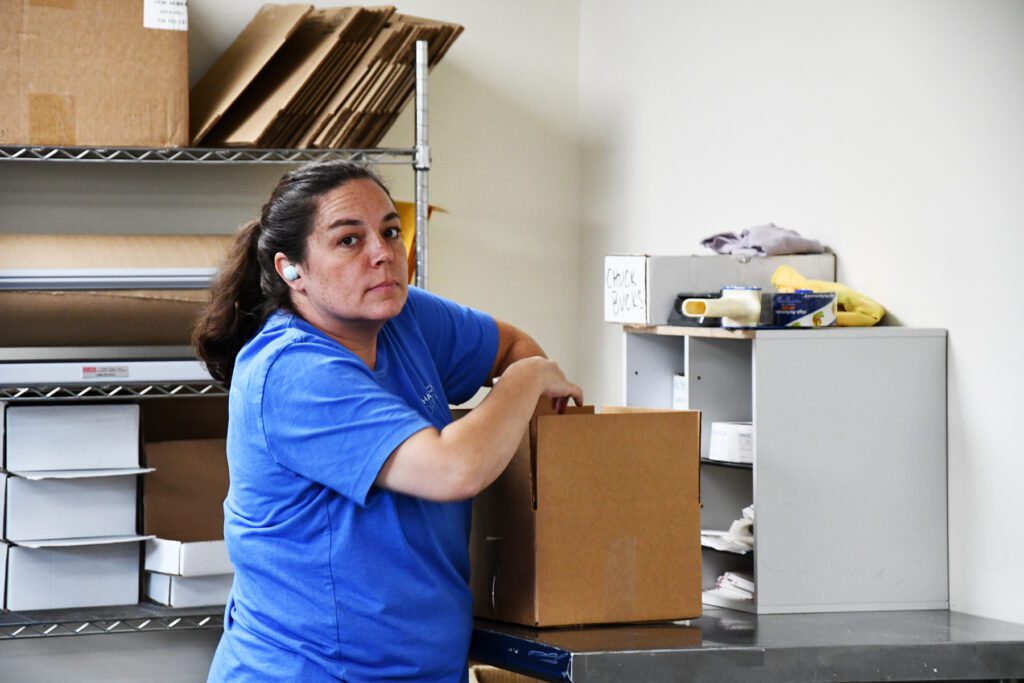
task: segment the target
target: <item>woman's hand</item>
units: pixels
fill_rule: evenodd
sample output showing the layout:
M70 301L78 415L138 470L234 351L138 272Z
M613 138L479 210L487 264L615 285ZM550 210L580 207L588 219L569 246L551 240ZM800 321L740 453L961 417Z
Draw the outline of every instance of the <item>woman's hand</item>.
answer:
M570 398L580 406L583 402L582 389L567 379L558 364L540 355L513 361L505 370L481 405L440 432L429 428L412 435L397 448L382 468L376 482L379 487L437 501L464 500L477 494L497 478L514 455L540 399L549 398L555 411L563 412Z
M564 412L570 398L578 405L583 405L583 394L581 388L568 380L556 362L540 356L534 356L515 361L507 368L502 376L494 379L495 386L506 376L522 377L525 381L532 381L536 387L541 398L550 398L552 402L552 408L560 414Z

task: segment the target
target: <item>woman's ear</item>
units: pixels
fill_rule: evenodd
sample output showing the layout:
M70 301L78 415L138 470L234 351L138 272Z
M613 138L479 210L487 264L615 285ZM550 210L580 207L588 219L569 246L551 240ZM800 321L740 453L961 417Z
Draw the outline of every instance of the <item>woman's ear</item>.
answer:
M290 262L287 256L281 252L277 252L274 257L275 269L277 273L293 291L301 291L304 289L301 281L302 275L301 271L297 265Z

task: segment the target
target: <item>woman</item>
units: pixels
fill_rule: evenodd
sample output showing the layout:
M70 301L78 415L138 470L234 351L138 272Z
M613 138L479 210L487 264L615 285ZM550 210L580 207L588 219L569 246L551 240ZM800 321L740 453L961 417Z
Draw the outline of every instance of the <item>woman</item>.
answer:
M528 335L503 322L406 285L406 259L397 211L383 183L367 169L341 161L306 166L283 177L256 222L244 227L214 287L212 300L194 335L197 352L213 375L230 384L228 450L231 484L225 504L225 537L236 574L225 617L225 630L210 672L210 681L463 681L472 624L468 552L471 497L489 485L508 464L539 399L582 402L582 394ZM494 380L489 396L464 418L452 424L448 403L461 403Z

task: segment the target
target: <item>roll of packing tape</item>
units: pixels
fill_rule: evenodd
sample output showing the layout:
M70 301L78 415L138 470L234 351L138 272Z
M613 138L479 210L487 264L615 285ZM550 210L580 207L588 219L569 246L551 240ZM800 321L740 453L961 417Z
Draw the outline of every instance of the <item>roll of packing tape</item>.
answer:
M752 464L754 459L753 448L753 428L751 422L726 422L712 422L708 459L726 462Z

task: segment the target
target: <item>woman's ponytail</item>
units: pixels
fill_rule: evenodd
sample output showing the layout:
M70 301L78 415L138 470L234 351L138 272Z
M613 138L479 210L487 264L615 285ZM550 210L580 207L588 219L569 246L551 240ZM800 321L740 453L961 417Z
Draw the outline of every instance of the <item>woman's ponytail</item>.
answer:
M236 355L245 343L254 336L266 318L277 307L268 301L262 290L258 246L260 235L260 221L252 221L242 227L231 246L225 261L211 285L211 299L194 327L192 341L196 353L214 379L230 384Z

